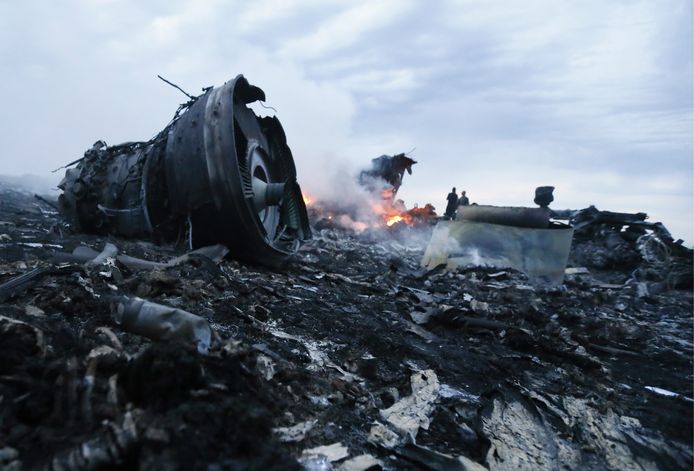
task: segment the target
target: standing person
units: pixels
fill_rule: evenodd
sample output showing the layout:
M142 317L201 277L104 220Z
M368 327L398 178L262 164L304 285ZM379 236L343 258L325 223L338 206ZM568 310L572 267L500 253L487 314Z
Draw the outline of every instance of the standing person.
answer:
M458 206L468 206L469 204L469 199L466 195L466 191L462 191L461 194L460 198L458 202Z
M455 218L455 212L457 208L458 198L455 187L453 187L451 192L447 196L447 204L444 216L444 220L450 220Z

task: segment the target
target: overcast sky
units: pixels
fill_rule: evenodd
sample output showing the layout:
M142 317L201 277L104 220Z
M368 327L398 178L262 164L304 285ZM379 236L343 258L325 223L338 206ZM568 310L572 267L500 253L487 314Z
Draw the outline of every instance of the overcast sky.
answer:
M339 0L191 1L79 0L51 1L0 0L0 84L4 116L0 130L0 174L50 175L50 170L77 158L99 138L110 144L150 138L167 124L184 95L155 78L159 73L197 95L204 86L219 85L241 73L267 93L267 104L276 108L295 156L300 184L308 192L338 191L325 175L353 172L379 155L410 151L419 162L400 190L407 204L431 202L442 212L449 188L466 189L471 200L484 204L531 205L535 186L556 185L554 208L582 208L591 204L614 211L645 211L691 245L693 238L693 20L691 0L576 0L347 1Z

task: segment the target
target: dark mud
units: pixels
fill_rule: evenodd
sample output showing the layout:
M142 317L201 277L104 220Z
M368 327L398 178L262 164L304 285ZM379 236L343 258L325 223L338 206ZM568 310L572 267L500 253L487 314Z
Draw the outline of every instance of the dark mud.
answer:
M412 242L407 229L374 231L359 237L335 230L318 231L282 271L273 271L225 260L215 267L194 258L173 268L136 272L117 262L91 267L75 264L51 270L19 289L0 304L0 469L302 469L365 469L376 462L385 469L690 469L692 465L692 293L690 289L648 289L632 278L639 253L627 255L628 270L617 257L599 270L568 276L563 287L550 290L535 289L517 272L476 268L450 273L420 270L421 244ZM182 252L137 241L72 234L50 207L29 195L3 190L0 211L0 283L48 264L55 251L70 252L81 243L100 251L110 241L122 254L163 262ZM158 342L127 332L114 322L109 299L115 295L136 296L191 312L208 320L215 334L208 355L182 342ZM589 253L578 241L575 260ZM339 443L330 449L306 451Z

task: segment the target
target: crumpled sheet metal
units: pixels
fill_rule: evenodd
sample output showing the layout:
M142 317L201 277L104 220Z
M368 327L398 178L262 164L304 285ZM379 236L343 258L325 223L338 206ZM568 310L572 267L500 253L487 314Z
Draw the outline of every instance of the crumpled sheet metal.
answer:
M471 265L476 266L490 266L500 268L513 268L526 274L531 281L539 285L558 285L562 283L572 241L573 229L569 226L555 226L547 229L529 228L469 221L440 221L435 228L421 262L422 266L432 269L440 265L445 265L448 270Z

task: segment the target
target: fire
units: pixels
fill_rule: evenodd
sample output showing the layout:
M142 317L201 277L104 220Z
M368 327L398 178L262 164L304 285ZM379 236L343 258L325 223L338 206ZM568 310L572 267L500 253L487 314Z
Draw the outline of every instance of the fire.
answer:
M391 226L397 223L405 220L402 216L398 215L394 215L396 216L389 217L386 221L386 225L390 227Z
M412 226L418 226L424 221L436 216L432 206L428 205L424 208L415 208L408 210L402 200L396 200L381 198L392 194L387 191L381 194L377 194L369 200L363 201L364 205L357 209L346 205L344 209L338 203L314 198L302 192L302 197L314 222L324 227L331 227L354 230L358 234L368 229L389 228L398 228L405 225Z
M409 225L414 223L413 217L407 211L402 213L393 215L386 218L385 222L386 226L390 227L396 224L396 223L403 222Z

